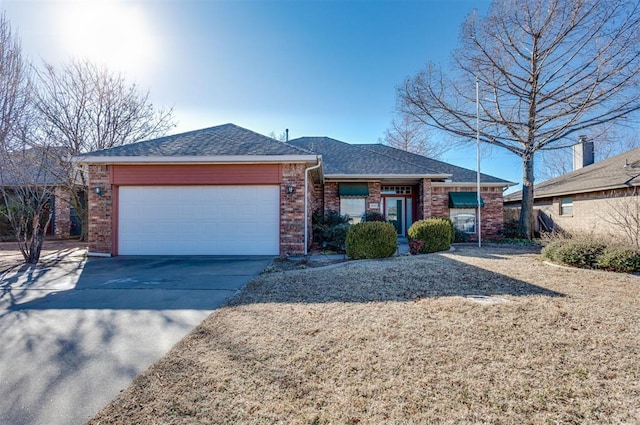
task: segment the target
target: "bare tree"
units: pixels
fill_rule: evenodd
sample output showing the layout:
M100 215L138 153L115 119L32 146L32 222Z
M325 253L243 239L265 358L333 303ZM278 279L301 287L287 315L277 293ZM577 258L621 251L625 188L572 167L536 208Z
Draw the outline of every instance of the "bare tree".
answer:
M448 150L446 145L435 142L431 140L428 129L410 115L403 115L393 119L390 128L385 131L383 142L387 145L395 148L425 156L431 158L438 159Z
M288 140L288 129L283 132L278 135L277 135L275 131L271 131L268 135L268 137L269 137L280 142L287 142Z
M163 135L175 126L172 116L172 110L158 110L150 103L149 92L140 90L137 85L127 83L123 75L110 72L107 68L99 66L85 60L73 60L59 68L44 63L44 70L35 72L38 76L35 105L43 121L43 131L52 144L64 148L56 151L62 153L54 169L63 171L59 177L64 180L71 204L82 220L83 238L87 233L87 196L88 184L86 172L69 161L71 156L92 151L109 148Z
M51 195L48 184L49 180L44 166L46 150L37 150L29 148L32 134L32 111L30 107L30 82L27 68L22 56L21 46L18 38L12 34L10 24L5 15L1 13L0 18L0 196L0 215L7 221L26 263L36 264L39 259L46 228L51 220L51 210L47 208Z
M601 218L612 226L617 231L625 237L627 243L636 249L640 249L640 195L637 188L633 188L621 193L612 192L607 203L607 210L601 214Z
M586 129L627 118L640 108L640 6L637 1L616 0L606 1L576 0L495 0L484 19L472 13L464 23L461 35L461 48L455 51L452 67L446 72L432 64L398 88L400 109L425 124L468 140L476 140L476 80L480 88L480 141L508 150L522 159L523 185L520 225L525 235L532 236L531 217L533 213L534 157L538 151L569 146Z

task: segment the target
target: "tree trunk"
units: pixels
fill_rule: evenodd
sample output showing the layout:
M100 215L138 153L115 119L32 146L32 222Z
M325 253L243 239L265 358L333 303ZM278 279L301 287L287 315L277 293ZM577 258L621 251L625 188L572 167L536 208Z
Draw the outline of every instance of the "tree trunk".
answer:
M521 208L519 223L523 238L531 239L533 236L533 210L534 188L534 158L533 153L527 153L522 157L523 171L523 182Z
M42 223L40 214L35 214L32 220L32 229L30 233L26 228L22 235L23 239L19 240L20 249L26 264L37 264L40 258L41 251L45 236L45 230L50 223L52 216L52 212L50 212L45 223Z

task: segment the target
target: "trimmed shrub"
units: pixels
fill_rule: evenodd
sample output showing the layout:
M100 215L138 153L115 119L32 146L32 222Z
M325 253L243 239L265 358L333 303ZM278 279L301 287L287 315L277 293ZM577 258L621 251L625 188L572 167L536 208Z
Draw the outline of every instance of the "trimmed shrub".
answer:
M451 230L451 236L450 243L454 243L456 239L456 229L454 225L452 220L448 217L433 217L436 219L441 220L445 222L450 226Z
M349 229L346 238L346 252L349 257L353 259L384 258L393 256L397 249L397 235L395 227L391 223L373 221L371 222L363 222L352 225Z
M567 245L576 242L566 239L557 239L545 245L541 252L542 257L554 262L561 262L558 257L558 252L562 249Z
M414 222L407 232L408 238L411 240L419 239L423 241L424 245L420 252L423 253L428 253L449 250L451 245L453 229L449 222L440 218L429 218Z
M640 271L640 251L631 248L619 247L607 247L602 253L597 262L597 266L605 270L630 273Z
M579 241L573 241L569 243L561 244L556 250L554 255L557 261L567 265L583 268L596 268L598 263L598 259L607 246L599 242Z
M349 227L349 215L340 215L338 211L330 210L323 214L321 210L317 210L312 214L313 232L314 241L332 249L339 251L344 250L345 237Z
M323 246L324 245L337 251L341 251L344 250L346 238L349 229L351 225L347 223L338 224L331 226L326 227L322 233Z

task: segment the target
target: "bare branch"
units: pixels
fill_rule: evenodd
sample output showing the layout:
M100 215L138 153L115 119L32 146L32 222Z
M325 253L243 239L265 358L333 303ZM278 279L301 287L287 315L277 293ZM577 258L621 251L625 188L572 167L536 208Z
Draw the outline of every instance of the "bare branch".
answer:
M565 147L573 143L577 135L602 126L619 123L631 118L640 108L640 6L637 1L620 0L600 1L577 0L569 2L562 0L495 0L485 18L472 14L467 18L461 33L461 47L455 51L452 67L445 72L431 64L397 89L399 109L422 123L467 140L475 139L475 79L480 79L481 117L480 141L506 149L522 158L523 170L523 198L521 224L530 236L534 178L533 163L536 152Z

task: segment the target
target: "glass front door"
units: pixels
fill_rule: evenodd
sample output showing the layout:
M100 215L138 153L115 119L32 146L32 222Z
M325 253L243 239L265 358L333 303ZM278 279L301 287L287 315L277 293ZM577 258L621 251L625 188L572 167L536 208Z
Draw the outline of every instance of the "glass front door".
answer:
M404 235L406 230L405 198L386 197L385 200L385 216L386 220L394 225L398 234L400 235Z

